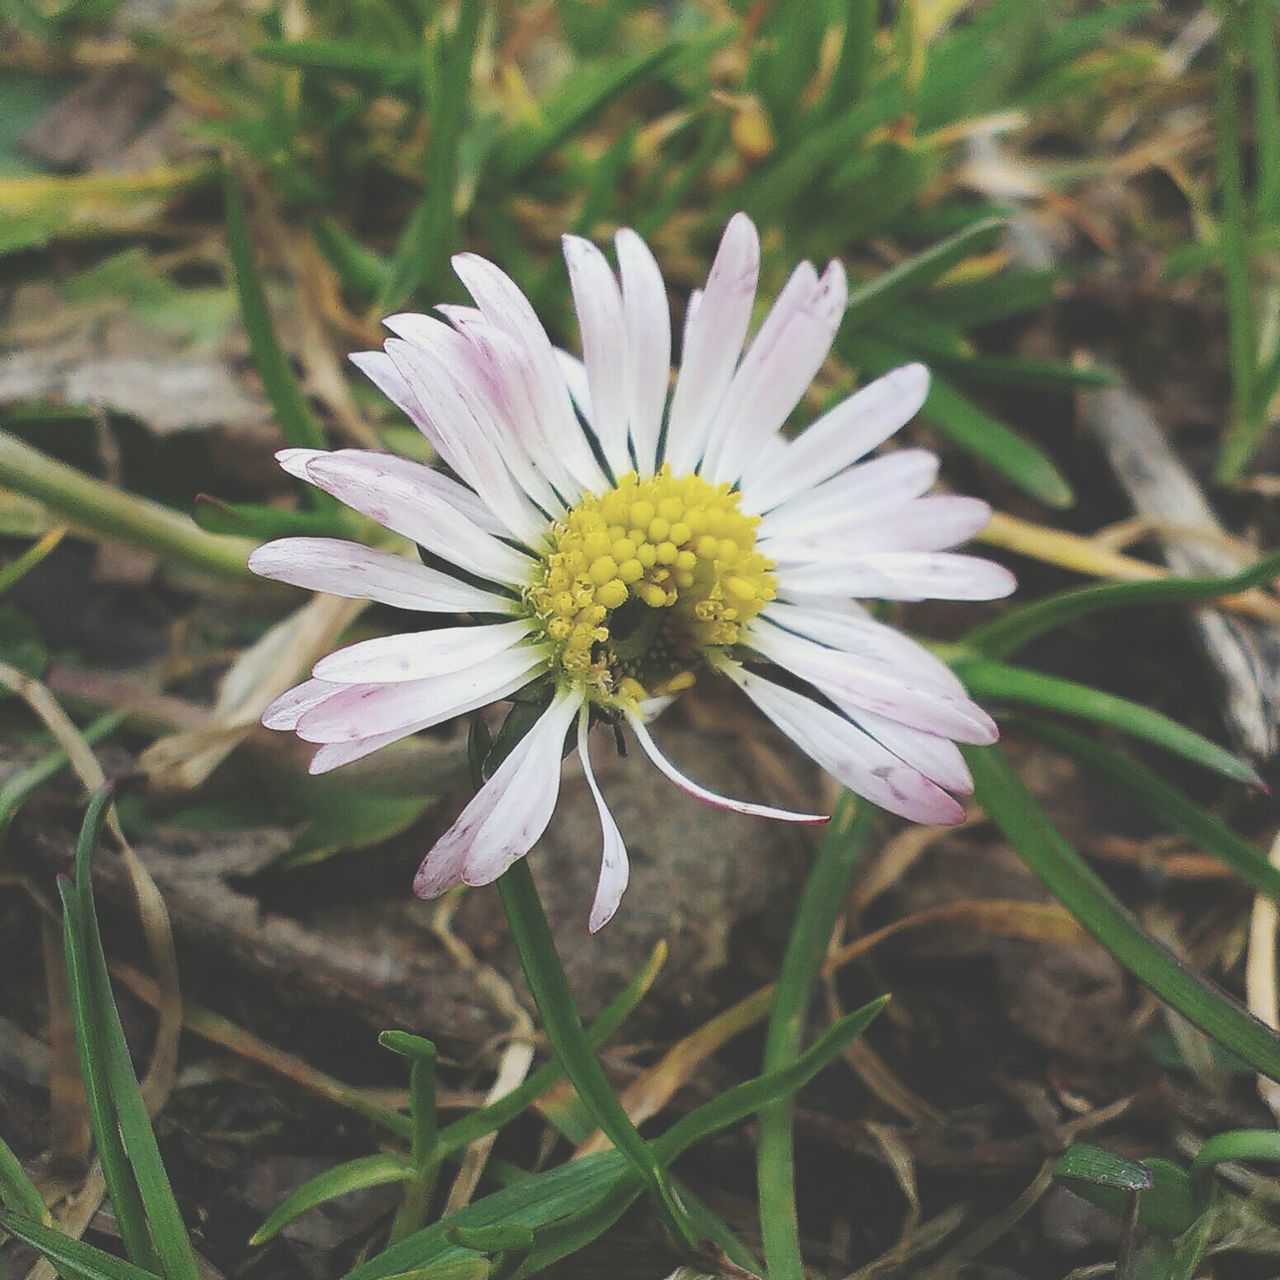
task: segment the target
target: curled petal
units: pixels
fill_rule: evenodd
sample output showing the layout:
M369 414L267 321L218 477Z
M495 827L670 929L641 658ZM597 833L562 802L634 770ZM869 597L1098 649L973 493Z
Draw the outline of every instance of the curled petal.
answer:
M617 909L629 880L629 862L624 842L595 777L589 757L589 733L590 707L585 702L579 711L577 740L579 756L584 775L596 806L602 830L601 870L589 920L589 931L594 934L611 919Z

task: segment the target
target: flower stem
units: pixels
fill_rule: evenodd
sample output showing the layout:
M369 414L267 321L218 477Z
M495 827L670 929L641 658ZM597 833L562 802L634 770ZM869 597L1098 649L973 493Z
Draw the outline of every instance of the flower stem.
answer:
M583 1029L535 884L525 859L515 862L496 883L525 976L548 1038L568 1078L592 1114L596 1124L645 1181L664 1220L678 1242L690 1247L696 1246L697 1238L686 1212L675 1197L653 1151L637 1131L613 1091Z
M76 527L148 549L164 558L222 576L252 579L246 560L255 543L238 537L206 533L188 517L161 504L121 490L50 457L8 433L0 432L0 483L38 500Z
M858 802L846 792L839 803L810 872L792 927L767 1026L763 1065L764 1075L788 1068L798 1059L807 1011L831 935L853 873L878 810L868 802ZM791 1100L784 1097L761 1109L758 1116L757 1173L760 1220L767 1275L773 1280L803 1280L794 1179Z

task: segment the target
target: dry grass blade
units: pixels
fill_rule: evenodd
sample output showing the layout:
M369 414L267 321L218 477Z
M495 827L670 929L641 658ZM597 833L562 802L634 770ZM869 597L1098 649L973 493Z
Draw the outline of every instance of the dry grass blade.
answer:
M1260 893L1254 899L1250 920L1245 976L1247 1006L1252 1014L1273 1028L1280 1028L1280 995L1277 990L1277 935L1278 913L1276 903ZM1258 1093L1264 1103L1280 1121L1280 1085L1260 1074L1257 1078ZM1277 833L1269 850L1269 859L1273 865L1280 866L1280 833Z

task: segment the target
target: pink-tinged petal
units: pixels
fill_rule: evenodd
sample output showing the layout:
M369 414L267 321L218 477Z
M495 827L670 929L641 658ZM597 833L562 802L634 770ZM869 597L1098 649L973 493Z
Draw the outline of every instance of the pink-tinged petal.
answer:
M858 610L814 607L774 601L765 606L761 616L783 628L846 654L850 661L875 667L906 682L918 682L966 697L967 690L955 673L932 652L906 635Z
M402 609L429 612L459 613L464 612L511 613L519 606L513 598L490 592L403 557L352 542L325 538L299 537L279 539L257 548L249 555L249 567L260 575L298 587L344 597L368 599Z
M630 432L641 476L651 475L657 464L657 452L670 375L671 353L671 326L669 305L660 269L647 245L633 230L623 228L616 233L615 244L620 270L627 344L626 392L630 410Z
M568 393L557 367L551 342L528 301L515 283L495 265L473 254L459 254L453 260L454 269L487 320L525 348L529 362L531 406L560 454L561 460L583 490L597 492L609 487L574 414Z
M260 722L267 729L293 731L302 716L341 690L343 686L315 679L309 679L280 695L263 711Z
M532 848L548 826L559 794L562 750L565 737L581 702L582 694L571 689L559 694L532 728L515 747L426 857L415 878L413 891L421 897L433 898L458 883L479 885L491 883Z
M702 456L712 421L733 376L747 331L759 275L759 240L753 222L740 212L728 222L704 290L685 328L685 342L671 408L665 454L676 474L693 470Z
M405 729L346 742L322 745L312 756L308 771L312 775L321 775L365 757L416 732L416 728L411 726Z
M775 437L811 383L828 354L848 303L847 279L842 266L833 261L820 278L808 262L796 269L752 342L716 415L703 473L713 481L737 481L745 469L754 466L765 443Z
M829 815L794 812L725 797L710 791L689 779L662 753L647 730L641 716L627 711L626 718L642 748L660 772L686 793L712 806L748 815L801 823L821 823L829 820Z
M999 734L993 721L976 703L944 686L928 684L915 673L892 671L784 631L777 626L752 620L744 639L755 651L808 682L855 719L859 711L872 711L925 731L961 741L984 744L995 741Z
M589 380L593 428L605 457L616 478L632 468L628 447L628 418L626 373L628 358L622 295L616 279L602 252L589 241L577 236L565 235L562 242Z
M390 684L435 677L475 665L514 646L532 631L534 623L523 619L515 622L491 625L451 627L430 631L383 636L354 644L322 658L312 670L315 678L339 685L362 684Z
M842 716L796 692L773 683L730 663L722 668L771 721L803 751L850 790L889 811L916 822L951 825L963 820L963 809L954 798Z
M284 471L295 478L308 481L306 468L310 461L326 454L327 450L294 447L277 451L274 456Z
M787 566L779 576L780 590L891 600L917 601L932 599L961 600L988 600L1006 597L1016 589L1016 579L1006 568L981 558L947 552L906 552L886 551L852 555L841 561L826 560Z
M853 511L846 519L809 534L761 538L758 550L779 564L840 560L869 551L942 551L968 541L990 521L990 506L976 498L942 494L916 499L879 513Z
M388 462L389 455L354 450L337 452L311 461L306 469L312 482L344 503L478 577L513 585L524 585L534 565L529 557L484 531L458 509L441 483L444 478L428 467L407 470L404 458Z
M578 751L584 775L596 806L602 830L601 871L589 918L589 932L594 934L614 916L627 885L629 877L629 862L624 841L594 775L589 756L589 733L590 707L584 702L578 716Z
M972 776L960 750L950 739L919 730L887 717L863 711L850 716L856 724L906 763L952 794L969 795L973 790Z
M443 455L515 537L527 543L535 541L545 529L547 521L514 478L508 464L517 447L510 439L494 438L499 434L486 417L481 380L474 374L467 382L465 366L472 354L469 345L448 326L437 324L442 346L438 353L400 339L388 339L386 350L408 383L444 447Z
M506 697L530 681L545 663L545 653L529 646L506 650L467 668L434 677L377 686L351 685L302 716L295 730L302 739L317 743L348 742L397 731L419 731Z
M745 510L761 513L811 489L840 472L894 434L917 413L927 395L929 376L924 366L912 363L884 375L823 415L787 447L782 461L764 467L751 467L741 476Z
M774 508L761 518L758 532L761 538L776 536L802 536L830 528L847 519L882 513L924 495L937 478L940 463L936 454L922 449L901 449L851 467L815 488Z

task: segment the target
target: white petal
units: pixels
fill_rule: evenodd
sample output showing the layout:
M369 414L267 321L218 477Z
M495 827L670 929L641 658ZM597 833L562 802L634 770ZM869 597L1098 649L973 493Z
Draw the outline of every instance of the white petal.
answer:
M990 521L990 507L979 499L957 495L941 494L916 499L881 512L853 511L845 518L806 535L760 538L759 550L777 563L837 560L869 551L938 551L954 547L969 540Z
M703 471L713 481L737 481L747 467L753 466L767 440L774 438L811 383L830 350L847 304L847 280L841 264L832 262L820 278L806 262L796 269L752 342L717 413Z
M921 496L933 485L939 469L939 458L930 451L919 449L901 449L850 467L824 483L772 509L760 519L759 532L761 538L777 535L803 535L866 513L881 512Z
M575 416L567 390L556 363L551 342L527 299L512 280L493 264L473 254L460 254L453 258L454 269L489 322L517 341L525 349L529 362L531 408L538 417L565 467L583 490L598 492L609 487Z
M722 667L774 724L819 765L849 789L893 813L921 823L953 824L963 819L963 810L955 799L842 716L797 693L731 664Z
M277 451L274 455L283 470L290 475L302 480L307 481L306 467L311 460L317 457L324 456L329 450L293 447Z
M249 567L259 575L307 589L345 597L369 599L398 608L428 612L512 613L518 606L513 598L489 592L404 557L338 539L299 537L279 539L258 547L249 555Z
M822 646L770 624L753 620L744 636L745 642L765 657L807 681L852 716L863 710L879 713L919 729L961 741L985 744L995 741L999 734L993 721L976 703L946 687L927 683L916 673L899 672L860 660L857 656Z
M428 854L415 877L414 890L421 897L432 898L459 883L475 885L491 883L532 848L548 826L559 794L563 740L581 701L581 693L571 689L560 693L533 727L515 747Z
M313 775L323 774L365 757L384 747L411 735L417 729L411 726L404 729L345 742L326 744L320 747L313 755L310 762L308 772Z
M302 716L341 690L342 686L315 679L310 679L278 696L262 713L261 722L264 727L275 730L294 730Z
M630 413L630 432L641 476L651 475L656 467L657 452L670 375L671 353L671 331L670 312L662 274L648 246L635 232L625 228L616 232L615 243L621 277L627 344L626 386Z
M605 457L616 478L632 468L628 447L628 421L626 371L628 360L622 296L616 279L604 256L595 245L581 237L566 235L562 240L589 381L592 425Z
M585 702L580 709L578 721L578 751L584 775L596 806L602 830L601 870L589 920L589 932L595 933L611 919L617 909L629 879L629 862L624 842L605 800L594 774L589 757L589 732L590 706Z
M910 364L886 374L827 412L787 447L782 462L771 459L769 467L750 466L741 478L745 510L764 512L834 476L897 432L921 408L928 391L928 371L920 364Z
M300 738L316 743L347 742L397 731L409 732L427 728L510 695L530 681L546 660L542 650L524 646L504 651L467 668L434 677L374 686L351 685L302 716L296 728Z
M686 324L684 346L671 409L665 455L677 474L693 470L702 456L711 423L732 378L747 330L759 275L759 239L754 225L745 214L737 213L727 225L701 297Z
M440 475L427 466L409 470L404 459L358 450L342 450L311 461L307 468L308 479L340 501L469 572L486 579L521 586L529 579L533 560L483 530L457 508Z
M844 561L820 561L787 566L779 578L780 590L891 600L988 600L1002 598L1016 590L1016 578L1005 568L985 559L947 552L894 552L886 551L852 555Z
M560 348L555 348L555 356L577 411L588 425L593 425L593 412L591 402L588 376L585 364L581 359Z
M314 666L313 675L318 679L341 685L397 683L442 675L474 665L514 646L534 628L532 622L523 620L493 625L452 627L429 631L383 636L354 644L326 656Z
M789 604L773 600L764 609L761 615L785 629L846 653L854 660L880 668L909 682L916 681L967 697L966 688L949 666L922 645L895 629L863 613Z
M887 717L863 711L849 717L860 727L909 765L949 792L966 795L973 792L973 782L967 765L958 747L948 738L924 732Z
M733 799L719 795L700 786L679 771L671 761L663 755L647 730L641 717L634 712L626 712L626 718L642 748L660 772L687 794L713 806L748 815L802 823L821 823L829 820L828 815L799 813Z

